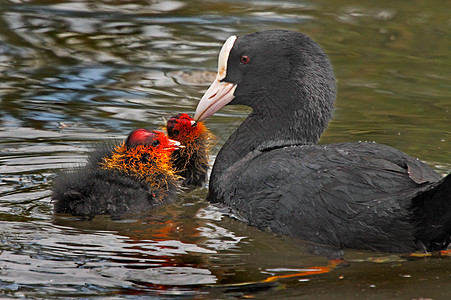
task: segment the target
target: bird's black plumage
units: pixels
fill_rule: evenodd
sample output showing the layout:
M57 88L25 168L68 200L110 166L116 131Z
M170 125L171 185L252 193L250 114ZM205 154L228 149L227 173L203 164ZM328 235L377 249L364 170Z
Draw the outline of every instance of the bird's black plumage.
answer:
M159 170L142 175L130 172L126 169L128 162L124 164L125 169L104 168L105 159L112 159L113 155L121 145L120 143L105 143L97 145L95 149L89 153L87 163L83 166L63 172L56 177L53 183L52 196L55 213L68 213L73 215L86 217L90 219L97 215L106 215L118 216L127 213L145 212L163 204L172 203L178 199L177 194L179 190L178 179L170 169L165 170L165 165ZM146 139L153 143L155 139L140 135L132 135L139 130L135 130L129 136L123 147L128 151L146 143ZM152 160L156 158L144 153L139 160ZM162 163L158 160L145 162L146 167ZM166 159L169 161L169 152ZM150 132L143 129L145 133Z
M196 123L190 116L185 113L181 113L170 118L166 124L166 128L169 138L179 141L184 147L172 153L172 165L177 174L183 178L182 185L186 186L199 187L203 185L207 182L207 175L209 168L209 151L212 144L213 136L202 122Z
M211 174L208 199L213 202L223 202L251 225L269 229L276 233L311 241L340 247L395 252L408 252L418 250L438 250L449 246L451 233L451 174L443 179L425 164L391 147L374 143L349 143L326 145L315 145L331 118L335 99L335 79L331 65L324 51L305 34L290 31L270 30L229 39L220 54L227 58L225 75L219 70L217 80L202 98L195 116L201 120L221 107L212 109L214 101L222 101L227 96L231 104L249 105L253 111L224 144L217 157ZM213 86L223 89L223 93L214 90Z

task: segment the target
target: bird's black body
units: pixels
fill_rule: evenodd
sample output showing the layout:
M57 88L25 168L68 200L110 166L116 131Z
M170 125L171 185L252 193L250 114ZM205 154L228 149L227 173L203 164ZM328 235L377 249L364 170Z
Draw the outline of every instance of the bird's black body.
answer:
M190 116L185 113L181 113L170 118L167 123L166 127L169 138L179 141L184 147L173 152L171 156L172 160L172 165L177 174L183 178L182 185L186 187L199 187L204 185L207 181L207 175L209 168L209 151L211 147L213 136L202 122L196 123Z
M217 185L210 190L209 200L222 202L233 208L235 213L247 220L251 225L263 228L270 228L273 232L333 246L394 252L409 252L419 248L442 249L449 241L451 222L451 202L445 203L437 201L419 209L415 202L416 196L420 204L431 200L421 198L425 191L432 190L440 185L440 177L418 161L390 147L379 144L361 143L356 144L352 143L327 145L290 145L284 146L268 146L251 152L242 160L228 169L217 179ZM447 183L451 184L451 176ZM448 186L448 196L451 191Z
M199 187L204 185L207 181L207 175L209 167L208 163L205 159L201 152L193 152L193 154L188 157L185 153L184 149L181 149L173 152L172 159L173 157L172 163L175 170L177 170L179 175L183 178L182 183L183 186L188 186Z
M335 80L331 65L322 49L304 34L289 31L273 30L238 37L230 51L227 62L227 73L220 81L236 85L234 99L228 104L242 104L252 107L253 111L224 145L217 156L211 175L208 200L226 204L251 225L280 234L315 242L345 248L364 249L391 252L409 252L419 250L438 250L446 248L451 241L451 174L443 179L425 164L391 147L374 143L349 143L326 145L315 145L331 117L335 98ZM201 111L195 115L203 115L205 105L201 102L213 99L216 92L207 92L199 105Z
M105 158L111 158L116 145L100 145L89 154L86 165L59 174L54 181L52 197L55 213L68 213L73 215L86 217L90 219L97 215L105 215L119 216L126 213L135 213L148 211L160 205L174 202L178 199L177 194L179 187L177 181L173 180L164 173L154 174L153 182L161 181L165 183L159 188L149 184L145 177L135 176L119 170L106 169L101 167Z

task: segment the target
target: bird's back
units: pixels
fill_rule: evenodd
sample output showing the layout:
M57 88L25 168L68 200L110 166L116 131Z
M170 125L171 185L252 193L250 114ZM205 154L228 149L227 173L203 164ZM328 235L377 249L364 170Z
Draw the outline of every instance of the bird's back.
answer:
M110 215L120 215L126 213L134 213L147 211L163 203L173 202L177 198L176 194L177 190L175 183L169 185L168 190L164 191L165 195L160 195L161 191L157 189L152 189L146 181L136 177L125 174L119 171L106 170L99 167L99 164L104 157L111 155L113 145L102 145L90 154L86 165L60 174L54 181L52 198L54 202L54 211L57 213L69 213L74 215L83 216L91 218L97 215L105 214Z
M210 197L233 207L237 213L252 225L262 228L270 228L273 232L307 240L342 247L396 252L416 250L417 244L416 230L417 217L412 206L412 199L423 192L434 187L441 178L425 164L388 146L372 143L344 143L323 146L317 145L282 146L262 148L251 153L224 172L220 178L219 183L211 192Z

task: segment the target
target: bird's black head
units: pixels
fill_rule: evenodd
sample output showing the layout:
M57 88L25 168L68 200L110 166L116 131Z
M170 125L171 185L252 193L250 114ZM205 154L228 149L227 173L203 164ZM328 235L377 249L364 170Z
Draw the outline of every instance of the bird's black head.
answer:
M266 93L270 90L277 90L281 88L280 84L289 79L291 68L290 47L280 47L281 38L281 34L273 35L274 31L264 31L238 37L235 42L233 47L230 52L227 63L227 69L226 76L220 81L237 85L233 100L228 104L240 104L249 106L255 109L258 108L258 103L254 103L259 96Z
M213 114L227 104L239 104L252 107L254 111L270 119L269 115L278 119L283 118L290 121L301 118L306 121L290 126L314 126L311 130L322 133L331 117L336 94L335 77L330 62L321 47L305 34L286 30L268 30L245 35L238 37L233 36L228 39L221 50L218 62L218 74L214 82L202 98L197 107L195 120L202 120Z

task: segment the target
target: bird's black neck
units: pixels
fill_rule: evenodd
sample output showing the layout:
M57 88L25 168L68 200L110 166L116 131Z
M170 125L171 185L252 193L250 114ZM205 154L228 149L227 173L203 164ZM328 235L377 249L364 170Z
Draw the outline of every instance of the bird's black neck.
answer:
M315 144L326 127L332 112L330 108L322 112L322 116L318 117L318 112L308 111L312 106L317 110L317 106L305 104L316 99L298 101L294 100L290 103L299 103L293 107L282 107L273 103L272 98L266 95L258 100L258 105L246 119L229 138L223 146L217 155L210 179L210 188L216 186L216 181L220 179L222 173L227 171L232 165L241 160L248 154L256 149L261 150L268 145L282 145L287 146L295 144Z

